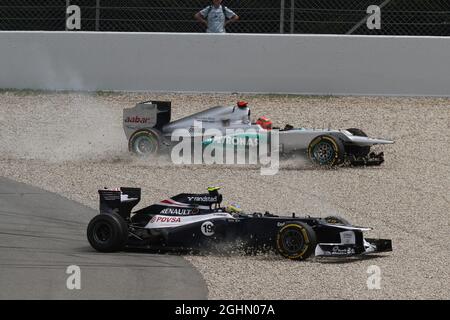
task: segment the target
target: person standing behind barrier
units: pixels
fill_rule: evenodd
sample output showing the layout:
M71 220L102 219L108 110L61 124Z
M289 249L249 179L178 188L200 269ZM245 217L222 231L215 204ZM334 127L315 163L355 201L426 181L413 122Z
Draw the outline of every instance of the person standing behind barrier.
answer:
M212 0L212 4L206 7L200 11L195 14L195 19L207 26L206 33L225 33L226 31L225 27L229 24L239 19L238 15L237 15L231 10L225 6L222 5L222 0Z

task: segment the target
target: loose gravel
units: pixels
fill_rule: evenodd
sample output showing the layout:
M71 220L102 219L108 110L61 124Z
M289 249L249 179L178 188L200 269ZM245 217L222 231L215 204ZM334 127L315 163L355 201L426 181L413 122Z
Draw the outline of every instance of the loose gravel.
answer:
M268 211L284 215L288 214L325 216L338 214L356 224L375 228L367 235L393 239L394 252L363 259L332 259L314 258L304 262L288 261L274 254L247 256L237 253L186 255L187 259L198 269L207 281L210 299L450 299L450 293L450 140L450 98L325 97L271 95L205 94L97 93L2 91L0 95L0 175L56 192L94 208L98 205L97 190L104 187L137 186L142 187L143 197L140 207L182 192L204 192L208 185L221 185L225 201L237 202L249 211ZM231 104L240 99L247 100L252 109L252 116L265 115L281 126L287 123L304 127L361 128L371 136L393 139L395 144L378 149L385 151L386 161L381 167L360 168L316 169L303 160L292 159L283 161L279 173L274 176L262 176L256 166L240 166L172 165L166 156L153 161L137 159L127 152L127 142L122 129L122 109L138 102L151 99L172 100L173 120L218 104ZM373 264L381 269L381 289L367 289L368 269Z

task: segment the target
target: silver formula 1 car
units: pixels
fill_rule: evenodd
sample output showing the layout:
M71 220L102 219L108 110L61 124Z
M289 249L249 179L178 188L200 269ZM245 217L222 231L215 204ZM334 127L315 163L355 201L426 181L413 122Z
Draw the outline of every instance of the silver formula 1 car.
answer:
M100 213L91 220L87 229L87 238L93 248L101 252L109 252L120 251L126 248L144 248L156 250L203 250L232 248L236 246L249 253L256 253L260 251L274 251L289 259L298 260L306 259L312 255L327 257L342 257L381 252L392 251L392 242L388 239L372 239L364 237L364 232L371 228L354 226L343 218L331 216L325 218L313 217L298 217L294 214L287 216L280 216L267 212L263 214L258 212L246 213L236 204L222 206L222 197L218 187L209 187L207 193L183 193L133 212L132 208L141 200L141 188L122 188L114 190L99 190L100 200Z
M139 155L148 155L157 153L166 148L174 147L175 142L170 138L177 129L185 129L196 139L195 132L200 132L203 146L218 142L227 145L235 146L241 142L246 145L254 145L268 140L263 138L277 130L279 143L277 149L282 155L299 154L304 154L314 163L319 165L332 166L343 164L362 165L379 165L384 162L384 154L371 152L371 147L375 145L392 144L392 140L370 138L361 129L351 128L343 130L297 128L287 124L284 128L272 127L271 121L261 116L256 122L252 122L250 116L251 112L246 102L239 102L234 106L217 106L171 122L171 101L148 101L137 104L135 107L123 110L123 124L130 151ZM208 134L208 129L215 129L222 133L221 139ZM244 132L230 134L228 132L239 129Z

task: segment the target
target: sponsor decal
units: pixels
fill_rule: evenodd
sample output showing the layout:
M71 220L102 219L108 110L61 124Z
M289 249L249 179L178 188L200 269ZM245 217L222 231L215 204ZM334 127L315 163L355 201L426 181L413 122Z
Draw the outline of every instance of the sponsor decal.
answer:
M337 246L334 246L332 249L332 255L350 255L355 253L354 249L349 247L350 248L342 248L342 249Z
M150 223L177 223L181 222L181 218L179 217L170 217L154 216L150 221Z
M137 123L144 124L148 123L153 119L149 117L145 117L133 116L132 117L128 117L125 119L125 123Z
M188 196L188 201L208 202L217 202L218 199L217 196L212 197L210 196Z
M277 222L277 227L281 227L285 225L285 222Z
M340 232L341 243L344 244L355 244L356 242L355 233L352 231L343 231L345 232Z
M189 215L193 213L193 211L192 209L176 208L165 208L159 213L163 214L178 215Z
M244 136L217 136L213 138L213 143L222 144L224 143L228 145L244 146L246 145L253 146L257 146L259 142L258 138L252 138Z
M195 228L201 227L201 223L208 222L203 227L203 231L207 234L214 234L213 224L212 220L227 220L227 217L218 217L211 213L211 214L200 215L182 216L169 216L157 215L152 218L146 226L145 228L149 229L160 228L170 228L179 226L184 225L199 223ZM212 225L208 227L209 223Z

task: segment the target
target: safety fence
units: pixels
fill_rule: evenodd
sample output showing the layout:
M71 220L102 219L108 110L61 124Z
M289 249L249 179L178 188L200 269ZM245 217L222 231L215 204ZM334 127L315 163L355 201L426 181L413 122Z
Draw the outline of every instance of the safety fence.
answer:
M286 33L309 34L349 34L372 35L415 35L450 36L450 1L446 0L238 0L224 0L224 4L240 16L240 21L229 25L226 31L232 33ZM78 14L70 6L78 6L80 23L74 30L91 31L156 32L204 32L205 28L194 19L194 14L212 2L205 0L13 0L0 0L0 30L41 30L60 31L68 29L67 20L71 15Z

